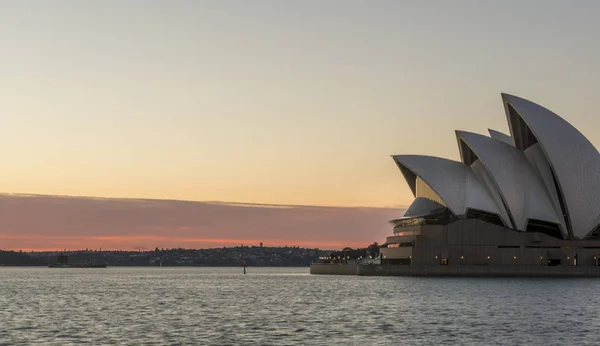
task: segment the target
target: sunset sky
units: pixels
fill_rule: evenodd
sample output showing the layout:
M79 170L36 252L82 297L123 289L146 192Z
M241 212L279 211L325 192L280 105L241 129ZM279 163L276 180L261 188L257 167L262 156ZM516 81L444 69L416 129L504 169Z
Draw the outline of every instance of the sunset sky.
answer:
M600 51L600 1L387 1L145 0L33 1L10 0L0 2L0 134L2 162L0 192L36 195L1 196L0 248L89 247L204 247L263 241L271 245L343 246L381 242L391 229L385 223L389 218L400 216L413 197L389 155L406 153L427 154L459 160L454 129L485 133L488 127L508 132L499 93L513 93L544 105L566 118L599 148L600 119L597 109ZM56 195L104 197L109 199L65 198ZM268 208L238 204L270 204Z

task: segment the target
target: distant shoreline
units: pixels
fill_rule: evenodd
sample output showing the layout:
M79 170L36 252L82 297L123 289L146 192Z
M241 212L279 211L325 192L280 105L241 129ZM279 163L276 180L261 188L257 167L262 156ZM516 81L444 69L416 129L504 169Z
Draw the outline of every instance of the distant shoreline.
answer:
M152 251L118 251L96 250L60 251L44 252L0 251L0 266L47 266L57 262L59 255L64 254L68 255L69 263L90 263L105 264L110 267L241 267L245 261L248 267L307 267L321 257L330 255L333 250L325 250L295 247L281 247L239 246L239 247L203 249L156 249Z
M107 269L110 268L154 268L158 269L163 268L167 269L172 268L242 268L242 266L230 266L226 265L220 266L217 265L213 266L166 266L159 267L161 266L127 265L116 265L112 266L108 266ZM47 268L47 265L6 265L0 264L0 268ZM291 266L247 266L248 269L255 268L305 268L310 269L310 265L302 266L295 266L289 265ZM72 269L89 269L87 268L69 268ZM62 269L60 268L53 268L56 269Z

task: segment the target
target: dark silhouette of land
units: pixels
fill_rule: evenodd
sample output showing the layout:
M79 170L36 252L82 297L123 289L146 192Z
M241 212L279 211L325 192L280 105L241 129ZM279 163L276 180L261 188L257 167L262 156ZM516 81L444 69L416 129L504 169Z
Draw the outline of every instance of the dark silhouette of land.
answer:
M0 251L0 265L7 266L36 266L45 265L45 261L44 261L39 258L33 257L26 253L10 251Z
M271 247L249 246L240 246L208 249L158 249L147 251L127 251L87 250L52 252L36 252L0 251L0 265L9 266L46 266L56 262L60 253L68 255L70 262L79 263L101 263L113 266L241 266L245 259L248 266L307 266L323 257L331 255L334 250L326 250L295 247Z

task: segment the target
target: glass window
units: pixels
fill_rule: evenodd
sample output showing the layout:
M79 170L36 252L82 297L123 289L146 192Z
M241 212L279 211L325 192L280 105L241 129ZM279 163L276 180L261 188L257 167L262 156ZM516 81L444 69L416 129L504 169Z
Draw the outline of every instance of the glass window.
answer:
M424 197L434 201L446 207L448 206L446 204L439 195L424 181L419 177L417 177L416 182L416 197Z

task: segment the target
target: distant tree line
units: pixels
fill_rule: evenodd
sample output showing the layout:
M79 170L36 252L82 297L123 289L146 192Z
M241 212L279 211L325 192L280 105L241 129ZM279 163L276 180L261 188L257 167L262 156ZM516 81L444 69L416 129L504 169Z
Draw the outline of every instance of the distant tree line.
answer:
M46 264L44 260L37 258L32 257L27 254L22 252L8 251L4 251L0 250L0 265L7 266L40 266Z
M379 250L380 246L376 241L374 243L365 248L358 248L354 249L349 247L347 247L339 251L335 251L330 253L328 257L327 261L335 263L344 263L350 260L357 260L369 258L377 258L379 255Z
M244 261L250 266L307 266L317 261L322 257L327 255L331 250L312 249L296 247L272 247L240 246L238 247L203 249L159 249L140 251L97 251L91 250L39 252L25 253L10 251L4 252L4 257L0 257L0 265L23 265L44 266L56 262L59 255L63 253L68 255L68 263L106 264L110 266L241 266Z

